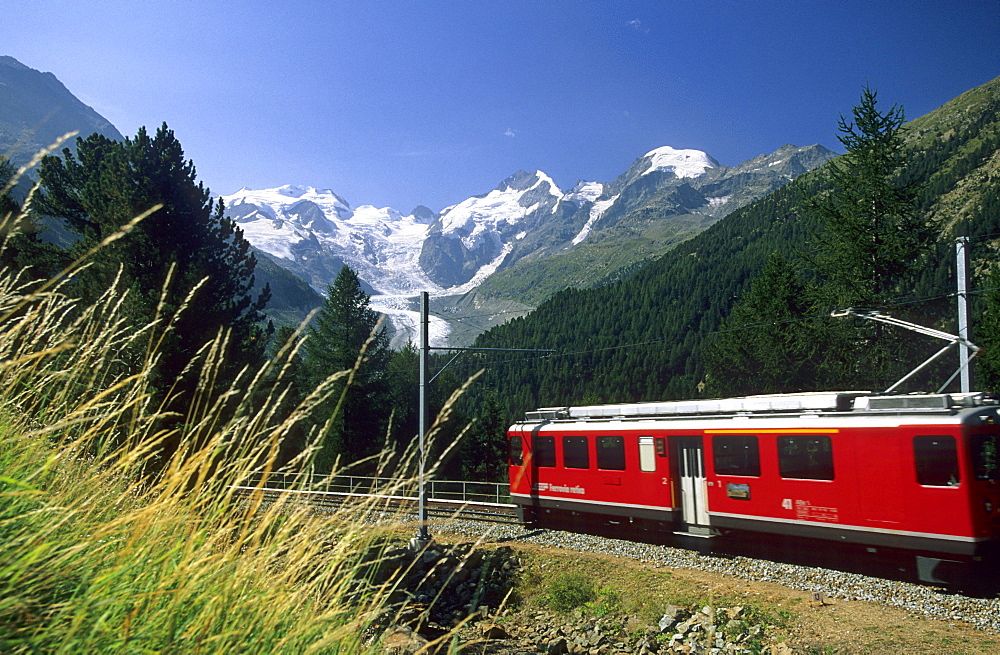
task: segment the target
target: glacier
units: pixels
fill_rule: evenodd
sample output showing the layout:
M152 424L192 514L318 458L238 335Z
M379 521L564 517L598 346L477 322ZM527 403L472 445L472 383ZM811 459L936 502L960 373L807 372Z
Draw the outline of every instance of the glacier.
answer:
M304 266L320 257L335 257L352 268L375 292L370 298L370 307L390 317L396 334L414 340L420 319L415 307L419 293L425 291L434 296L457 296L471 291L502 265L513 249L514 242L528 234L523 230L511 239L501 236L540 208L541 200L525 205L523 200L528 193L540 194L555 203L564 196L552 179L540 171L536 171L537 181L526 190L503 185L483 196L473 197L447 208L438 216L415 212L405 215L391 208L363 205L356 208L329 189L290 185L269 189L243 189L222 198L228 215L236 220L246 239L256 248L279 260ZM472 250L492 240L500 243L499 252L474 272L469 280L459 285L443 286L434 282L420 264L420 254L431 229L436 225L444 236L460 240L467 249ZM445 320L432 316L429 329L431 341L444 344L451 330ZM571 202L579 202L597 192L592 185L568 194ZM327 286L334 280L309 280L316 290L325 295Z
M565 214L564 203L571 205L570 214L586 207L587 221L572 239L573 246L585 240L594 226L620 196L605 197L605 184L583 180L564 193L549 175L537 169L533 174L520 171L486 194L470 197L435 214L430 210L404 214L392 208L363 205L355 208L331 190L290 184L270 189L242 189L223 198L228 215L236 220L250 244L299 272L306 271L311 285L324 295L341 263L350 266L373 291L369 306L389 317L396 333L395 345L402 339L415 339L419 321L416 298L424 290L434 297L457 296L470 292L505 264L518 242L522 242L539 219L527 220L533 216ZM434 230L442 237L459 241L465 253L477 252L481 264L462 284L444 285L436 283L419 262L425 245ZM669 171L682 178L701 175L716 162L703 152L662 147L648 153L649 171ZM435 343L446 344L450 330L447 320L431 317L430 337ZM317 263L326 260L326 269Z

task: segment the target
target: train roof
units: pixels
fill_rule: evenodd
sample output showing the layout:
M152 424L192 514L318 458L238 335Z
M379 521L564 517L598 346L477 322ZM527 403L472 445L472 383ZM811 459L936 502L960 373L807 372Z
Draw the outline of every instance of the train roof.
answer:
M542 421L635 419L754 415L781 415L810 413L848 415L873 414L954 414L966 409L1000 406L1000 397L980 392L952 394L877 394L865 391L841 391L761 395L719 399L705 399L564 407L548 407L526 412L524 421L529 423Z

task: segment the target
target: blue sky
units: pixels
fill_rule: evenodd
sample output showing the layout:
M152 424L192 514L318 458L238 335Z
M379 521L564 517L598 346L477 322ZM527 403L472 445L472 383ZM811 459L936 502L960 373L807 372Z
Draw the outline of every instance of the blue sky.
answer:
M407 211L422 203L436 210L489 190L517 169L543 169L565 190L581 179L609 182L645 152L664 145L704 150L727 166L783 146L819 143L840 151L835 123L855 105L866 82L876 89L884 105L901 104L911 119L1000 74L1000 2L992 0L878 2L836 1L554 1L252 0L104 0L97 2L34 0L10 3L3 9L4 39L0 51L35 69L52 72L76 95L129 135L167 121L197 166L199 176L217 195L290 183L332 188L353 206L372 204Z

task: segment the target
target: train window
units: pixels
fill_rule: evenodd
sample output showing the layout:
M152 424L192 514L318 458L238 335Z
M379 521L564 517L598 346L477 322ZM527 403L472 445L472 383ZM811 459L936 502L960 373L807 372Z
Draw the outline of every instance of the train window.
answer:
M556 467L555 441L553 436L539 435L535 434L532 439L532 449L534 464L538 467Z
M996 435L975 435L971 439L974 470L976 480L1000 480L1000 438Z
M520 435L512 435L509 440L509 456L510 464L514 466L523 466L523 447Z
M653 436L639 436L639 452L640 470L646 472L652 472L656 470L656 454Z
M599 469L610 470L625 470L625 459L624 438L621 436L602 436L597 438L597 465Z
M957 452L955 438L950 435L919 435L914 437L913 442L917 481L919 485L934 486L957 486L960 480L959 476Z
M779 436L777 440L778 449L779 471L782 478L796 479L834 480L834 472L831 441L828 435L790 435L788 436Z
M714 466L716 474L723 475L747 476L760 477L760 463L757 437L753 435L714 435L712 439Z
M563 456L563 463L566 468L586 469L590 467L590 462L588 444L588 440L586 436L562 436Z

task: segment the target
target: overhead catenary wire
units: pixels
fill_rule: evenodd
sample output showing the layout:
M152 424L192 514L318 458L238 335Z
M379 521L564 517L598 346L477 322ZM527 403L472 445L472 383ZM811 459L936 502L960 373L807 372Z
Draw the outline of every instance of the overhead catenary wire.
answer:
M511 310L492 312L487 312L479 314L464 314L460 316L452 316L431 312L431 316L452 322L456 322L478 318L493 318L497 316L508 315L518 315L522 316L531 313L534 309L527 308L520 310Z
M646 347L652 345L674 341L674 337L670 337L623 344L619 344L587 349L580 349L562 352L558 351L534 355L496 360L486 363L487 366L496 366L551 359L590 355L612 351ZM820 312L813 314L774 321L760 321L732 328L720 328L706 332L705 335L730 333L774 326L805 322L829 317L829 312ZM880 305L878 309L887 309L958 297L956 291L937 295L894 301ZM969 295L981 295L991 291L1000 290L1000 287L986 287L972 291L968 291ZM491 349L477 349L485 352ZM458 360L453 357L451 363ZM481 361L476 365L484 365ZM466 365L460 361L458 365ZM499 351L510 349L495 349ZM447 350L461 350L457 348ZM439 370L435 377L441 373Z
M764 321L733 328L711 330L705 334L725 333L753 329L770 325L778 325L815 320L829 316L829 311L811 315L776 321ZM956 298L958 293L952 291L941 294L916 298L899 299L884 303L869 309L887 309ZM628 344L623 344L587 350L578 350L548 355L543 357L562 357L587 354L646 346L664 342L671 339L658 339ZM480 318L494 318L498 316L509 315L525 316L535 310L508 310L506 311L466 315L456 317L433 313L434 317L451 322L456 322ZM982 243L994 239L1000 239L1000 231L971 238L969 241ZM1000 287L983 287L965 292L970 296L981 296L986 293L1000 289ZM532 361L539 357L521 357L491 363L498 364Z

